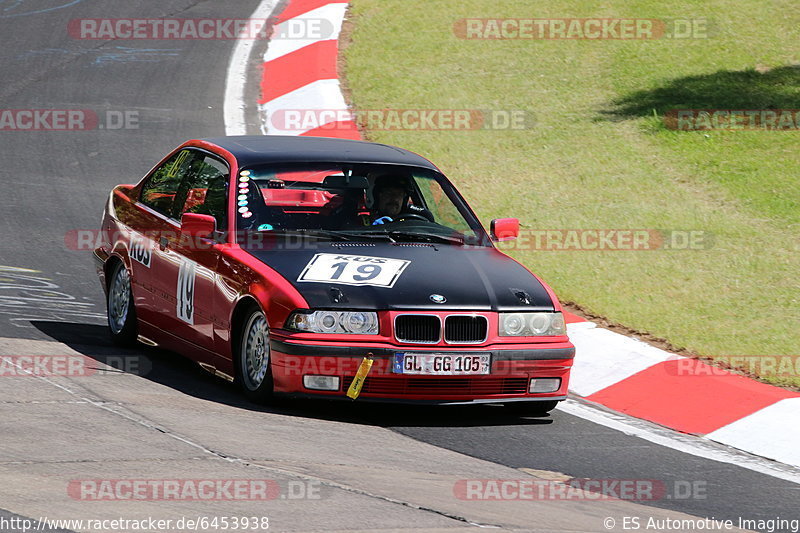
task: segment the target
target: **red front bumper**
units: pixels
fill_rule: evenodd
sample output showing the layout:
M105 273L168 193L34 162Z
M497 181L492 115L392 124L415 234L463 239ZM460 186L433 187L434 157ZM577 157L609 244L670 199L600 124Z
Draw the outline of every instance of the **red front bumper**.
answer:
M368 346L348 347L341 344L304 344L273 339L271 345L271 364L276 393L298 396L344 397L364 357L371 353L375 360L358 399L368 400L409 401L448 403L483 401L560 400L567 396L569 376L574 356L574 346L568 342L533 345L501 345L449 347L445 350L439 347L396 346L382 343ZM491 353L491 373L486 375L407 375L393 372L394 354L398 352L426 352ZM339 376L339 388L335 391L310 390L305 387L303 379L305 375ZM545 393L528 393L531 378L560 378L561 384L557 391Z

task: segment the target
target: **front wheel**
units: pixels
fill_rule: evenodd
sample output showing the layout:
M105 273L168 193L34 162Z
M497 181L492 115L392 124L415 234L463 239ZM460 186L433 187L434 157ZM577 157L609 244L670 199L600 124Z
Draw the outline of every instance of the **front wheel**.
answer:
M123 263L118 262L111 270L107 293L107 317L112 343L121 346L133 346L138 338L137 321L131 286L131 277Z
M522 416L546 416L551 411L557 407L558 401L532 401L528 402L516 402L503 404L504 406L509 413Z
M247 314L240 332L237 350L237 381L245 396L252 401L259 403L266 403L273 397L273 382L270 356L269 329L265 314L255 305L252 310Z

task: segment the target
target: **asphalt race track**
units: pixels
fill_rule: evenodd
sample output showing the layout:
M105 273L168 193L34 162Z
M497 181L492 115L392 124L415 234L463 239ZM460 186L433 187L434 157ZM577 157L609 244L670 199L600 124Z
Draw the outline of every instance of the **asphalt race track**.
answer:
M4 378L0 384L0 509L0 525L13 516L63 518L162 518L230 516L269 516L272 531L456 530L488 525L523 531L623 531L623 516L723 519L800 519L799 471L656 427L630 421L633 427L700 451L727 457L724 463L663 446L560 410L543 419L509 417L494 407L429 408L340 403L305 402L262 408L245 402L231 385L208 375L180 357L153 349L123 352L109 345L104 327L105 307L89 250L73 250L75 231L96 229L108 191L118 183L135 183L166 152L188 138L224 135L225 74L234 44L231 40L83 40L69 36L68 21L83 18L249 18L258 3L252 0L131 2L0 0L0 103L1 110L89 110L99 118L96 128L79 131L0 131L0 355L84 354L101 369L87 378ZM537 501L477 502L456 498L453 486L464 479L530 479L532 474L547 479L654 480L667 490L661 498L642 502ZM273 501L94 501L71 492L74 482L95 479L275 479L282 493ZM614 517L617 526L604 527L605 517Z

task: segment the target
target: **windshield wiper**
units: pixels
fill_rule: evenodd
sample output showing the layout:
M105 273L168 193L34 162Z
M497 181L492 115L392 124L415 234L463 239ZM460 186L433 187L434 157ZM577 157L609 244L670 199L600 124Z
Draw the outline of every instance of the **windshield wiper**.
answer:
M385 231L377 232L364 231L360 232L348 231L345 233L349 236L360 238L375 239L387 240L391 242L395 242L395 239Z
M348 234L337 231L317 229L299 228L295 229L289 228L277 228L270 230L263 230L258 232L264 234L286 235L290 235L307 237L328 238L335 240L349 241L353 239Z
M424 232L415 232L395 230L387 232L387 233L398 240L407 239L420 240L424 242L434 242L463 245L464 243L464 238Z

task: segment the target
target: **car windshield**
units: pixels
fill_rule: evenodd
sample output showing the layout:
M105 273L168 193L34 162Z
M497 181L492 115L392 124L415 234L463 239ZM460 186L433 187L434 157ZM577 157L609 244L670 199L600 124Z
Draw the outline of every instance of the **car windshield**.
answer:
M389 165L304 164L298 165L246 167L239 173L237 193L237 230L244 232L256 232L275 235L301 235L311 238L327 240L386 240L394 242L425 242L450 245L489 245L488 237L462 198L441 174L426 169Z

